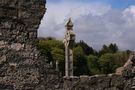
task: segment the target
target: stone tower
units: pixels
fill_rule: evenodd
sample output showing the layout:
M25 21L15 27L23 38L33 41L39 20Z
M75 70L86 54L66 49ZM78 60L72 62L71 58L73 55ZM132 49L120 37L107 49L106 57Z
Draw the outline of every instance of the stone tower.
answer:
M75 34L73 32L73 24L71 20L71 17L68 22L67 22L65 26L66 30L65 37L63 41L65 46L65 77L68 77L73 76L73 46L75 39Z

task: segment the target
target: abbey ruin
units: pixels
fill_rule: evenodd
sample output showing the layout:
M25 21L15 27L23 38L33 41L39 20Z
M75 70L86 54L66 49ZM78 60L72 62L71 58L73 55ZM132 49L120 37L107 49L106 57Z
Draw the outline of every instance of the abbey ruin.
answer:
M135 62L134 58L129 59L129 63L125 65L122 69L118 75L117 73L106 75L85 76L65 78L59 76L59 73L52 68L40 55L36 48L37 34L37 30L40 24L42 18L45 13L46 9L45 7L46 1L44 0L0 0L0 90L135 90ZM71 69L70 73L71 77L73 75Z

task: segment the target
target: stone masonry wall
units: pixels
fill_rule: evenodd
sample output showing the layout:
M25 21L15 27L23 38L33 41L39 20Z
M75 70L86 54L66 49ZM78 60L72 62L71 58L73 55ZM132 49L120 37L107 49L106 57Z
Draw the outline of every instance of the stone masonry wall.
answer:
M46 1L44 0L0 0L0 90L28 90L54 90L54 89L59 87L59 85L57 85L59 81L58 73L52 69L53 68L42 59L40 59L38 52L36 49L35 43L37 39L37 30L40 24L40 22L45 12L45 5Z
M120 67L124 69L123 70L119 72L121 72L122 73L117 73L105 75L102 75L88 76L72 77L68 78L64 78L64 90L135 90L135 62L130 60L130 64L129 62L128 65L125 67Z

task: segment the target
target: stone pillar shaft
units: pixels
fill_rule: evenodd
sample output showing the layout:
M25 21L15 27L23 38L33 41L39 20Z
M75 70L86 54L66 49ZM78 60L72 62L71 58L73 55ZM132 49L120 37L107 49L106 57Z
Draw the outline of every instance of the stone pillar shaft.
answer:
M73 50L71 49L69 49L69 59L70 57L69 61L70 59L69 63L70 67L69 65L69 76L73 76Z
M73 76L73 44L75 40L75 34L73 32L73 25L71 21L71 19L69 19L68 23L66 25L66 32L65 37L63 43L64 41L65 47L65 76L68 77Z
M68 77L69 76L68 69L68 46L65 46L65 76Z

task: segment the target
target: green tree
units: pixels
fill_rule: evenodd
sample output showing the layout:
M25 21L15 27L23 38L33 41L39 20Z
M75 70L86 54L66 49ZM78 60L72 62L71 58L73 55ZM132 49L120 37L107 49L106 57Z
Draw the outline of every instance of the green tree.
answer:
M64 49L64 45L63 45L62 41L61 41L54 39L46 39L48 40L43 40L42 42L51 48L51 49L55 47L58 48Z
M100 74L101 73L99 69L100 68L99 65L98 57L93 55L89 55L87 61L88 68L90 72L90 75Z
M116 44L112 44L111 42L111 44L107 46L108 45L103 45L101 50L99 52L99 56L100 56L106 53L116 53L118 50L118 46Z
M111 53L116 53L118 50L118 46L116 44L112 44L112 42L108 47Z
M104 45L103 45L101 50L99 52L99 56L100 56L108 52L109 50L108 51L108 46Z
M101 68L102 73L106 74L111 73L113 73L118 66L117 65L114 60L114 54L110 53L105 53L107 54L102 55L99 60L99 61Z
M64 74L64 68L65 68L64 64L65 66L64 61L64 50L59 48L53 48L53 50L51 51L53 59L53 64L56 68L56 62L58 62L58 66L60 73L61 71L63 76Z
M40 52L41 56L45 56L44 57L48 62L49 64L52 60L51 47L52 46L47 45L44 39L43 39L39 40L39 41L37 45L37 47Z
M96 52L95 50L82 40L80 42L76 43L76 46L81 46L86 56L87 55L88 56L90 54L94 55Z
M39 39L38 44L38 48L42 56L43 56L47 59L49 63L52 62L53 62L54 67L55 67L55 64L54 64L56 61L57 60L62 60L61 57L62 59L62 55L64 58L63 54L64 56L64 46L62 42L62 41L57 40L54 38L49 37L47 38L43 38Z
M89 73L89 71L87 65L87 59L85 55L81 46L78 46L74 48L74 75L78 76L79 75L88 75Z

